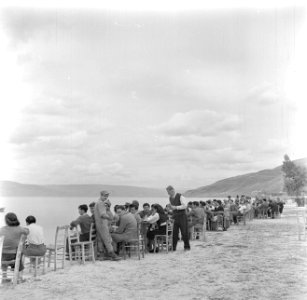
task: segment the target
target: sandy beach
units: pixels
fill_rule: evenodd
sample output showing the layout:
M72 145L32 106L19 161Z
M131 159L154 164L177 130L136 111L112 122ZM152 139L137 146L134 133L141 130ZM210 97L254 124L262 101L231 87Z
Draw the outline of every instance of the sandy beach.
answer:
M93 263L88 262L84 265L70 264L63 270L51 271L35 280L26 274L27 282L20 284L15 288L4 286L0 288L1 299L39 299L43 300L52 299L211 299L307 299L307 257L306 242L298 241L295 214L296 208L287 207L282 217L278 219L256 219L247 223L245 227L241 224L237 226L233 225L225 232L207 232L207 242L192 241L192 251L184 252L182 242L175 253L148 254L140 261L135 257L117 262L105 261Z

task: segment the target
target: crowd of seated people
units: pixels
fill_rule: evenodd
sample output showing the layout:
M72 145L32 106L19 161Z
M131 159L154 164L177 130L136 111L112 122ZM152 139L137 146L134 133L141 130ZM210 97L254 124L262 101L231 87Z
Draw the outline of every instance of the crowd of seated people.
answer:
M117 260L120 248L119 246L132 240L138 238L139 231L147 240L146 245L149 252L154 252L154 239L156 235L164 235L166 232L166 223L168 219L172 219L173 210L170 204L166 205L164 209L160 204L155 204L143 203L143 210L139 210L139 203L136 199L130 203L126 203L123 205L115 205L114 210L114 214L111 210L111 203L108 198L108 193L104 192L104 197L102 208L99 209L100 214L97 213L97 202L93 202L88 205L84 204L78 206L78 210L79 214L78 218L70 222L70 228L79 228L79 241L89 241L91 224L96 222L96 227L103 225L97 223L97 218L104 218L106 221L103 228L96 228L101 238L97 233L97 256L106 258L104 254L111 251L106 249L106 241L110 243L114 253L108 256L113 260ZM237 225L239 217L246 217L248 213L254 217L263 217L274 218L283 212L284 202L278 198L277 199L263 198L256 197L256 199L242 195L233 199L231 196L224 200L215 199L203 201L197 201L189 202L186 209L186 214L188 218L188 229L197 228L203 228L204 224L207 230L227 230L231 222ZM26 218L27 227L21 227L17 216L13 213L9 213L5 215L5 221L6 225L0 229L0 236L5 236L2 257L2 261L7 261L15 258L17 249L21 234L27 235L27 240L23 251L26 256L43 256L46 251L42 227L36 224L36 219L33 215ZM6 270L8 266L3 264L1 270ZM20 271L24 268L21 262ZM89 207L91 216L87 213ZM214 225L219 224L220 228Z
M256 197L255 201L254 201L253 205L255 216L256 217L266 217L274 219L278 214L282 214L283 213L284 203L278 196L277 199L263 198Z

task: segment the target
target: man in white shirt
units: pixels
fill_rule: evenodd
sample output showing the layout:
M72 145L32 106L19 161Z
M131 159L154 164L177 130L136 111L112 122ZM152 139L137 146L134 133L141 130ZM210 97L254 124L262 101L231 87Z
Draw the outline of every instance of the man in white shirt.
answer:
M169 199L170 203L173 213L174 224L173 231L173 249L175 252L179 236L179 229L180 229L182 237L184 244L184 250L190 250L189 238L188 233L188 224L186 212L186 208L185 199L180 193L176 193L175 189L171 186L168 186L166 189L169 196Z
M26 219L27 228L29 229L29 235L28 233L26 244L23 253L26 256L44 256L46 252L46 247L44 243L44 239L43 228L40 226L36 224L36 218L33 216L28 216ZM35 259L31 259L31 263L35 261Z

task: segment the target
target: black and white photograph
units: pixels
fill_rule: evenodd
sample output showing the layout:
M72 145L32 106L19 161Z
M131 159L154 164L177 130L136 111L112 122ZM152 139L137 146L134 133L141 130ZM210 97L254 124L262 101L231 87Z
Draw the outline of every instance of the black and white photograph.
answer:
M300 300L307 299L307 65L307 5L302 1L221 1L143 1L137 0L91 1L21 1L13 0L0 3L0 300L104 299L249 300L256 299Z

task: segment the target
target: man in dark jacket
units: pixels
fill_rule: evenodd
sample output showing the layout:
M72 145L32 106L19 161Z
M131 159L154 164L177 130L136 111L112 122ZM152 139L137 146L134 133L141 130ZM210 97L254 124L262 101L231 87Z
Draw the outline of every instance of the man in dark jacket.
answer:
M113 248L116 253L117 251L117 244L121 242L130 242L128 241L137 239L137 222L135 217L132 213L125 210L124 206L118 206L116 212L120 217L119 226L119 227L111 233L111 235L113 242Z

